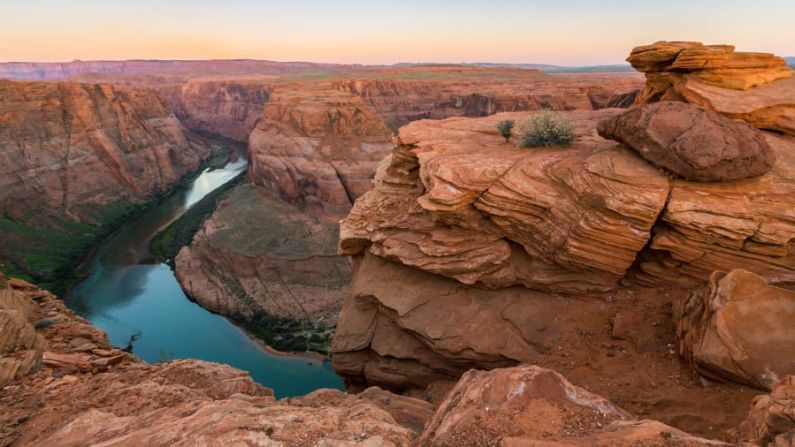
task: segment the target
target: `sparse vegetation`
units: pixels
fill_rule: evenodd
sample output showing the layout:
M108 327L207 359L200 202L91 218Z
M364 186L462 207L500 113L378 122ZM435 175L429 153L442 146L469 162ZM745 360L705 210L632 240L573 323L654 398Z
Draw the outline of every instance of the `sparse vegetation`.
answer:
M521 148L563 146L569 146L575 139L575 128L574 123L562 117L550 110L544 110L533 115L520 125L517 145Z
M502 120L497 124L497 128L501 136L505 138L507 143L512 135L512 131L516 123L512 120Z
M54 320L50 319L41 319L34 324L34 328L37 330L46 328L54 324Z

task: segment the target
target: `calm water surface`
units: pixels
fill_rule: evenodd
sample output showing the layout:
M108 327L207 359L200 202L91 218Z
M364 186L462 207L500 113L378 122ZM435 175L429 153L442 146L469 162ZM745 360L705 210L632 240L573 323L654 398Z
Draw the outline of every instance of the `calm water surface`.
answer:
M113 346L124 347L133 339L134 353L148 363L186 357L228 364L249 372L256 381L273 389L278 397L301 395L318 388L342 388L342 381L332 370L329 363L299 357L274 355L265 351L243 331L223 317L209 312L187 298L168 265L149 263L148 245L152 237L210 192L229 181L246 168L242 158L221 169L207 169L184 189L171 196L138 219L129 223L101 246L87 264L91 274L74 289L67 301L71 308L107 332Z

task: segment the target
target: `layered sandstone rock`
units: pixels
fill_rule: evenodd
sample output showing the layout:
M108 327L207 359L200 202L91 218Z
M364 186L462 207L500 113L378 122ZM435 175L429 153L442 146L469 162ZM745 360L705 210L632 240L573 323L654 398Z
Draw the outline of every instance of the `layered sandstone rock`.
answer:
M654 236L648 248L640 256L635 279L642 284L652 286L695 286L706 282L713 271L742 268L759 275L774 284L795 282L795 228L792 211L795 206L795 138L766 133L766 137L777 159L770 173L760 177L741 181L717 183L700 183L678 180L674 181L670 196L660 222L654 229Z
M594 75L550 77L532 70L455 66L423 66L353 73L333 81L301 81L275 80L267 89L269 96L250 139L251 161L247 185L233 192L192 243L175 259L176 275L192 297L209 308L247 323L248 327L281 349L308 347L325 353L350 274L348 262L333 256L338 220L348 212L355 199L371 188L371 181L380 160L392 149L390 128L421 118L489 115L502 110L601 108L611 102L622 103L640 87L640 80L634 75ZM259 80L229 80L195 79L178 88L177 116L187 116L189 125L231 136L252 122L251 100L258 98L253 90ZM271 333L306 333L317 340L298 343L291 335L278 340ZM216 100L200 100L207 93Z
M728 444L695 437L655 421L637 421L624 411L602 397L593 394L568 382L565 378L553 371L535 366L524 366L487 372L470 371L465 374L437 410L417 444L425 446L468 446L495 445L507 447L534 446L635 446L639 445L694 446L715 446Z
M527 116L506 114L480 120L423 121L401 128L397 149L378 171L375 189L360 199L341 226L340 253L358 256L363 250L469 284L504 287L517 284L556 291L608 290L616 285L650 237L650 231L664 205L669 191L669 180L633 153L594 135L597 121L616 115L615 111L600 112L574 112L568 115L577 125L578 139L570 149L522 150L504 141L496 132L496 122L506 118L522 119Z
M0 81L0 139L3 163L0 167L0 205L5 215L15 219L23 219L35 211L83 221L92 221L92 206L103 205L126 199L132 201L167 189L186 173L196 169L209 154L209 148L193 139L153 92L142 89L103 85L68 83L39 83Z
M570 149L519 150L498 135L495 124L502 119L524 120L527 114L501 114L488 118L417 122L401 129L394 152L379 165L373 190L361 197L341 226L339 252L353 257L354 277L332 344L334 366L352 390L375 384L402 391L429 390L441 382L454 380L470 368L490 369L531 362L543 365L583 365L564 372L623 405L636 406L679 428L729 426L724 417L739 422L740 414L724 414L728 405L715 395L692 397L704 391L698 378L676 360L668 305L673 298L687 295L682 288L705 283L720 266L742 266L775 283L792 282L795 269L790 247L795 229L791 227L793 155L790 137L764 133L776 159L770 172L752 179L707 183L672 180L628 149L597 137L595 123L621 113L614 111L564 113L577 125L577 139ZM617 364L595 360L597 350L612 359L616 340L640 357ZM665 376L651 392L635 381L639 364ZM724 396L750 400L750 389L718 384ZM603 381L627 377L624 388L600 390ZM619 298L629 300L619 309L606 305ZM662 304L653 311L646 307L656 299ZM656 290L637 288L638 283L657 286ZM660 334L643 322L656 321ZM652 358L669 360L651 365ZM574 356L569 363L557 356ZM622 364L631 370L613 371ZM695 410L694 399L704 404Z
M682 178L695 181L723 181L756 177L768 172L773 164L774 156L770 147L762 133L746 123L728 119L706 109L678 102L661 102L636 108L617 117L601 122L598 129L600 136L621 142L632 148L642 157Z
M319 208L328 215L340 215L348 210L355 199L369 188L369 182L376 165L391 149L391 132L380 117L364 104L358 96L309 84L300 89L284 87L275 90L263 113L262 118L249 139L250 163L248 175L250 182L271 191L286 202L303 207Z
M680 353L691 362L699 373L711 379L740 381L758 387L769 389L784 376L795 373L795 326L791 325L795 318L795 292L767 285L763 279L745 270L734 270L728 273L714 272L707 287L694 293L676 305L675 312Z
M795 106L793 69L787 67L785 59L766 53L747 53L735 52L732 45L719 45L705 46L696 42L658 42L654 44L635 48L627 60L638 70L646 73L646 87L637 100L638 104L667 100L684 101L709 108L732 118L743 119L760 128L795 134Z
M322 390L302 398L275 401L271 390L254 383L248 374L225 365L192 360L181 360L163 364L147 365L133 356L111 348L104 333L72 313L53 295L17 280L7 284L4 279L0 289L1 315L5 315L13 305L18 318L33 333L33 323L46 317L52 321L49 326L34 330L40 344L35 347L59 362L40 364L8 380L0 390L0 445L80 446L101 444L124 445L229 445L248 442L260 445L381 445L406 446L431 416L430 403L373 389L359 396L350 396L335 390ZM14 328L4 325L0 329L0 346L4 346L3 359L12 358L27 351ZM82 369L83 361L91 366Z

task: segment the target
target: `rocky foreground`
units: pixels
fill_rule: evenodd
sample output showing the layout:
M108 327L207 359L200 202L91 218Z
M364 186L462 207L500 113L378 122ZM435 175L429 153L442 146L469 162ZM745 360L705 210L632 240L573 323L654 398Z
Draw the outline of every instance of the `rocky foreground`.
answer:
M335 390L320 390L299 398L275 400L270 390L254 383L247 374L224 365L192 360L147 365L132 355L110 347L105 334L68 310L58 298L23 281L0 279L0 446L44 446L236 445L281 446L523 446L534 445L557 446L718 446L727 444L694 436L652 420L639 420L606 399L582 389L552 370L531 366L468 372L437 407L423 400L394 394L374 387L352 396ZM747 420L734 432L735 438L755 442L786 442L795 422L787 418L795 406L793 381L789 379L756 400Z

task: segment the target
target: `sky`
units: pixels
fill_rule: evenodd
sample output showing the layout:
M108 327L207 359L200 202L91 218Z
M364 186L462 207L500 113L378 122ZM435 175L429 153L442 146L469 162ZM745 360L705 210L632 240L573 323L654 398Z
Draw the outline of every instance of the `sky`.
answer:
M270 60L378 64L405 62L491 62L584 65L621 63L632 47L660 40L694 40L706 43L730 43L745 51L762 51L795 57L795 0L591 0L492 0L488 1L442 0L365 1L361 0L258 0L0 0L0 61L46 61L145 59L214 59L245 58Z

